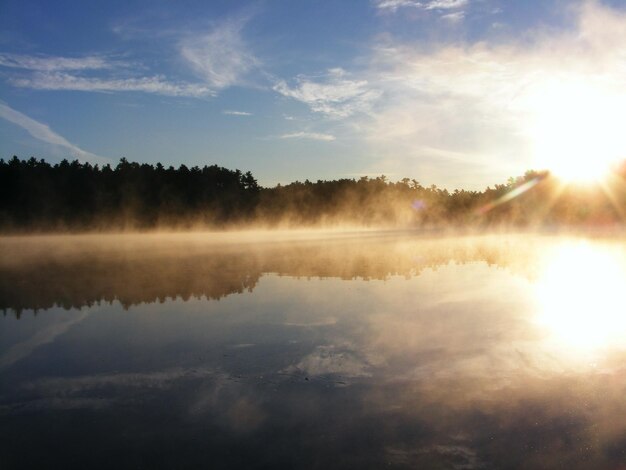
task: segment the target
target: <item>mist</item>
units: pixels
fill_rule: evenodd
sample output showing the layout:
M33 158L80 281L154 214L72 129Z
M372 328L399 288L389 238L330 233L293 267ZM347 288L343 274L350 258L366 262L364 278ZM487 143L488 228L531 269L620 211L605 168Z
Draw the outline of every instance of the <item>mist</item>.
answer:
M172 231L331 228L354 229L488 230L569 227L614 227L623 223L626 204L626 164L616 167L603 183L566 184L546 171L531 171L482 191L448 190L407 178L392 182L386 177L295 182L266 188L259 185L251 173L214 166L188 168L184 164L177 168L129 162L123 158L116 167L65 161L54 165L32 158L26 161L14 157L9 161L0 160L0 231L6 233Z

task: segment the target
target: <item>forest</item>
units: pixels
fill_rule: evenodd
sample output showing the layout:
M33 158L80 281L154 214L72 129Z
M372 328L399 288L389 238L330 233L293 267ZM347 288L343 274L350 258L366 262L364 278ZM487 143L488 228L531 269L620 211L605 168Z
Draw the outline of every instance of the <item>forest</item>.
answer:
M626 164L621 165L602 183L587 185L564 184L548 172L529 171L520 176L481 191L450 190L424 185L414 179L391 181L385 177L308 181L265 187L260 186L252 174L215 165L190 168L182 164L178 168L132 162L122 158L116 166L101 166L65 160L55 164L33 158L24 161L15 156L7 161L0 159L0 232L8 233L75 231L108 231L170 229L223 229L252 227L275 228L347 226L381 228L434 228L443 227L468 228L582 226L615 226L623 223L626 212Z

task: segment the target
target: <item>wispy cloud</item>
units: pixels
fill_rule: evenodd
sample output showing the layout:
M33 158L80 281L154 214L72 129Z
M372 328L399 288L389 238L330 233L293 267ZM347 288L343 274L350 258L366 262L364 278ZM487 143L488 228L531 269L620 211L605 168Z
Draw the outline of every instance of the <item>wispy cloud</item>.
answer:
M22 55L16 54L0 53L0 66L19 69L50 72L57 71L67 71L109 69L123 64L120 62L114 62L104 57L99 56L69 57L42 56Z
M41 90L69 90L91 92L138 92L151 93L168 96L195 97L203 97L212 96L216 93L204 83L195 83L177 82L169 80L164 75L158 75L139 77L129 76L128 63L101 56L68 57L56 56L36 56L9 54L0 54L0 67L19 70L16 74L10 74L8 80L10 84L17 87ZM94 76L94 72L98 72L100 76Z
M222 113L226 115L239 116L251 116L252 114L253 113L243 111L229 110L224 110Z
M377 8L381 10L389 10L394 12L400 8L409 7L418 8L422 8L423 4L422 2L414 0L377 0L373 2Z
M334 118L344 118L369 109L371 103L380 96L380 92L372 88L366 80L355 80L347 78L348 74L341 68L329 69L324 76L317 79L303 76L297 77L294 86L290 86L283 80L278 81L272 89L286 97L292 98L307 104L315 112L321 113Z
M290 133L279 136L280 139L304 139L322 141L332 141L336 140L335 136L330 134L311 132L297 132L295 133Z
M260 63L251 52L242 37L242 30L248 20L244 18L224 21L206 34L190 36L181 41L180 52L182 57L200 77L204 79L208 85L216 89L221 89L242 84L247 74Z
M8 79L10 83L14 86L39 90L68 90L92 92L143 92L169 96L190 97L202 97L213 96L214 92L207 85L194 83L181 83L168 81L165 77L160 75L149 77L116 79L110 78L85 77L59 72L46 73L38 72L28 77Z
M468 5L469 1L467 0L432 0L428 1L406 0L376 0L375 3L376 7L380 10L385 10L394 12L401 8L416 8L424 10L444 10L459 9Z
M82 161L87 161L93 163L110 163L110 159L88 152L73 144L63 137L51 130L49 126L39 122L8 106L7 104L0 102L0 117L21 127L27 131L30 135L36 139L62 148L70 152L72 156Z
M0 68L4 69L8 82L14 86L42 90L72 90L90 92L140 92L171 96L197 98L215 96L218 91L234 85L245 85L248 74L261 63L250 51L242 36L242 30L248 20L247 16L223 20L208 31L169 31L167 35L159 35L159 40L168 42L163 44L165 51L169 48L186 67L201 78L192 82L173 79L160 73L144 73L150 68L138 62L130 62L116 59L106 55L92 55L77 57L0 53Z
M466 6L470 2L467 0L433 0L428 2L427 2L424 8L429 10L438 9L444 10L451 9L461 8Z
M460 23L465 17L465 12L461 11L445 14L441 16L441 19L447 21L451 23Z

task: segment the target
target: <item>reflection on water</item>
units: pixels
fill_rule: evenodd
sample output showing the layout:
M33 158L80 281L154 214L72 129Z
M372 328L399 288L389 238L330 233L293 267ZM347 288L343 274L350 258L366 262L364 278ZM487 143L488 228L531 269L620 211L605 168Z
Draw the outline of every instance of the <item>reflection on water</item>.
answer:
M615 342L626 347L626 297L623 292L626 285L626 260L623 250L615 247L578 241L564 243L558 246L545 258L545 267L536 287L536 293L539 303L538 320L558 338L577 348L590 348L605 347Z
M0 309L18 313L25 309L43 310L56 306L75 308L118 300L125 308L147 302L162 302L168 299L208 298L214 299L253 290L263 274L274 273L283 276L372 280L383 280L394 275L410 278L419 275L422 271L453 263L463 264L481 262L526 272L530 276L535 266L526 257L538 255L532 249L539 241L511 238L495 243L493 238L449 239L444 243L433 239L395 236L346 238L336 237L324 241L314 240L285 243L212 243L206 236L164 236L84 237L77 240L58 238L7 239L0 243Z
M219 242L199 236L10 239L0 240L0 306L5 312L0 330L0 429L2 468L32 468L62 464L67 467L212 468L520 468L618 468L626 459L626 337L624 301L619 291L625 284L626 244L619 240L580 240L535 236L470 237L436 239L396 233L286 242Z

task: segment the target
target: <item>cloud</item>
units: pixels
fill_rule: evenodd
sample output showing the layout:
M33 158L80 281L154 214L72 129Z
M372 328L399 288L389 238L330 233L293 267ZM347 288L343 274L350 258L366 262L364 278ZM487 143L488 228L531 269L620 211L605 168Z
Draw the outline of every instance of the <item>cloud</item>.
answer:
M446 21L450 24L454 24L461 23L464 19L466 15L464 10L469 4L469 0L432 0L428 1L406 0L377 0L375 4L378 10L384 13L395 13L400 9L411 8L427 12L436 12L442 20Z
M203 80L196 82L175 81L161 74L149 74L139 75L137 71L147 68L138 63L131 64L102 55L94 55L79 57L70 57L0 53L0 67L6 69L9 83L17 87L45 90L73 90L91 92L142 92L170 96L199 98L215 96L218 91L234 85L244 85L247 76L260 62L249 52L241 33L248 19L243 17L238 19L229 19L220 23L207 33L187 32L183 34L179 31L160 36L176 46L184 64L197 74ZM158 34L152 30L151 38Z
M367 80L353 80L346 78L348 74L341 68L330 69L319 81L304 76L296 77L295 85L291 87L283 80L278 81L272 89L284 96L292 98L307 104L314 112L321 113L333 118L345 118L359 112L367 111L371 103L380 96L380 92L371 88Z
M423 1L425 2L414 0L378 0L374 3L379 10L394 12L401 8L406 8L406 7L422 9L423 10L442 10L459 9L468 5L469 1L467 0L439 0Z
M30 135L36 139L68 150L72 156L82 161L88 161L92 163L110 163L110 159L93 154L84 150L68 141L63 137L53 131L45 124L39 122L13 109L4 103L0 102L0 117L21 127L27 131Z
M174 82L161 75L142 77L129 76L120 78L120 68L128 68L128 63L120 61L114 61L102 56L87 56L74 58L53 56L34 56L10 54L0 54L0 66L11 69L18 69L28 74L9 75L8 82L14 86L39 90L68 90L92 92L140 92L171 96L194 97L205 97L215 95L214 91L204 83L196 83ZM104 76L85 75L85 72L107 72Z
M204 84L171 82L161 75L137 78L107 78L85 77L59 72L46 73L38 72L27 78L12 78L8 81L14 86L42 90L68 90L92 92L143 92L169 96L186 97L201 97L214 96L214 92Z
M423 8L424 3L419 1L413 0L379 0L375 1L376 7L380 10L389 10L394 12L400 8L408 7L419 8Z
M109 69L121 65L121 62L113 63L104 57L98 56L88 56L76 58L48 56L35 56L0 53L0 66L28 70L52 72L55 71L65 71Z
M465 17L465 13L462 11L458 11L456 12L450 13L442 15L441 18L442 19L451 23L458 23L462 21Z
M442 10L462 8L468 5L468 0L432 0L434 1L427 2L424 8L428 10L432 10L437 9Z
M229 110L224 110L222 113L226 115L241 116L251 116L252 114L253 113L243 111Z
M216 89L223 89L235 85L240 85L251 70L259 65L258 61L249 51L242 37L241 32L248 19L239 19L224 21L207 34L201 35L195 34L181 41L180 50L181 56L194 71L205 80L207 84Z
M336 140L335 136L329 134L310 132L298 132L294 133L283 134L278 138L282 139L306 139L322 141L332 141Z
M368 111L349 120L366 140L370 152L380 157L373 165L391 172L419 174L420 178L451 187L473 181L472 189L478 189L509 176L520 174L530 167L546 168L544 141L551 141L551 152L569 153L583 141L590 154L600 151L626 154L626 145L617 128L626 118L626 61L626 15L596 2L586 2L575 9L574 21L569 29L529 31L523 38L492 43L488 41L447 43L435 45L402 41L389 36L377 37L368 59L370 65L350 79L380 91L380 98L370 101Z

